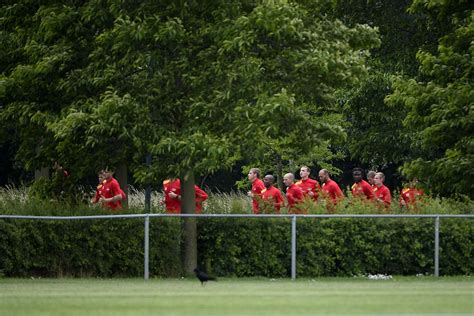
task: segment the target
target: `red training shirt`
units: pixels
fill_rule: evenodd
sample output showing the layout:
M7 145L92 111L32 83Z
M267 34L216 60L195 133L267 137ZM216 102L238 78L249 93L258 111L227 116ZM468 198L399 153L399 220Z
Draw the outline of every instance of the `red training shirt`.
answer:
M252 209L254 214L258 214L259 212L259 207L258 202L261 198L261 193L265 188L263 181L257 178L252 183L252 187L251 191L253 194L252 205Z
M266 210L271 209L276 213L279 214L280 212L281 205L282 205L284 201L283 196L281 192L277 187L271 186L270 188L262 190L262 201L263 205L262 210Z
M380 186L381 187L374 186L373 191L377 200L379 200L383 201L384 204L387 209L390 206L391 202L391 194L389 189L384 185Z
M304 195L302 189L298 186L294 184L293 184L288 187L287 188L286 194L288 205L288 213L294 213L292 214L302 213L306 213L306 211L298 208L297 205L300 202L304 199Z
M121 195L123 199L125 195L116 179L112 177L113 178L107 179L109 180L104 180L101 193L103 198L111 198L117 195ZM104 207L109 209L114 210L122 209L122 203L119 199L119 201L109 202L104 203L103 205Z
M181 212L181 202L178 197L174 198L170 197L169 193L173 192L179 196L181 195L180 180L181 179L177 179L173 180L168 179L163 181L164 198L166 213L168 213L177 214Z
M336 182L330 179L329 178L322 186L322 190L325 195L329 197L334 204L336 204L338 200L342 198L343 194L341 190Z
M303 179L296 182L295 184L301 188L303 192L305 197L309 197L309 192L313 192L314 194L312 198L316 201L318 198L319 193L321 189L320 185L317 181L310 178L304 180Z
M404 200L407 205L411 204L415 204L418 198L424 194L423 190L414 188L404 188L401 193L400 198L400 200Z
M168 194L172 192L181 197L180 179L176 179L174 180L164 180L163 184L165 199L165 203L166 213L177 214L181 213L181 201L179 197L173 198ZM196 205L195 212L199 214L202 213L202 203L208 198L208 194L203 190L196 185L194 186L195 192L195 199Z
M102 196L103 184L106 181L104 180L100 183L99 183L96 189L95 196L93 200L93 203L97 203Z
M363 198L364 197L369 200L373 200L375 198L373 190L373 188L369 183L364 180L362 180L358 183L354 183L352 186L352 193L353 197Z
M197 214L201 214L202 212L202 203L208 198L208 194L203 190L196 185L194 186L195 192L195 197L196 207L195 211Z

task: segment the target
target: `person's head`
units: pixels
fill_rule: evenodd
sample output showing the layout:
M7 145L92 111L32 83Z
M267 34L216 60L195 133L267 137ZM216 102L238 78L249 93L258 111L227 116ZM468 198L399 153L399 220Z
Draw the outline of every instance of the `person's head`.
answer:
M302 166L300 169L300 175L301 179L305 180L309 178L310 172L310 168L306 166Z
M273 185L274 181L274 177L271 175L266 175L263 180L264 184L267 189L271 187Z
M330 178L329 176L329 172L325 169L321 169L318 174L319 178L322 183L326 183Z
M256 168L251 168L248 174L248 179L252 182L259 178L260 176L260 169Z
M375 184L374 179L374 178L376 174L376 172L372 170L371 170L369 171L368 171L367 175L367 179L369 183L369 184L373 185Z
M383 173L382 172L378 172L375 174L374 181L376 186L382 186L385 179L385 177Z
M408 184L410 188L416 188L418 183L418 179L417 178L413 178L409 183L410 184Z
M104 170L101 170L97 173L98 177L99 183L101 183L106 179L104 174Z
M353 176L354 182L358 183L362 180L363 174L363 170L360 168L354 168L352 172Z
M107 168L103 170L104 179L108 180L112 178L114 173L111 169Z
M284 184L288 187L292 185L294 182L295 177L292 173L288 173L284 175L283 180Z

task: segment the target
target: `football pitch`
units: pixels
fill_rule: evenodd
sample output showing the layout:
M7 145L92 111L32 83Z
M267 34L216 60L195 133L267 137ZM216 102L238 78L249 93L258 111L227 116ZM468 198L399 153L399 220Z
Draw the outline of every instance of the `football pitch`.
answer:
M203 286L195 279L151 279L147 281L138 279L0 279L0 316L29 315L222 315L474 315L474 279L470 277L395 277L389 280L372 280L362 278L330 278L300 279L293 281L286 279L221 279Z

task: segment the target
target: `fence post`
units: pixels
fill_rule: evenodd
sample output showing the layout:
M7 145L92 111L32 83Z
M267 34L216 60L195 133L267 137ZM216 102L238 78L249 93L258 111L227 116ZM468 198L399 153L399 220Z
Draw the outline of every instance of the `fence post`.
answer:
M439 276L439 231L440 217L438 216L436 216L435 221L435 245L434 264L434 276L437 277Z
M296 216L293 216L292 219L291 239L291 279L294 280L296 279Z
M147 280L149 279L149 221L150 223L148 214L145 218L144 235L144 279Z

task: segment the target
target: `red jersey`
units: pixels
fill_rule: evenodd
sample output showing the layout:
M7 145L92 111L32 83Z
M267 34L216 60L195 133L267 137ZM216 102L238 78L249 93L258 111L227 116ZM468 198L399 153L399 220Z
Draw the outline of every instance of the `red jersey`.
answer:
M312 198L316 201L318 198L319 193L321 189L319 183L315 180L308 178L308 179L297 181L295 184L301 188L303 192L305 197L310 197L309 192L313 192L314 194Z
M179 196L181 195L180 180L181 179L169 180L163 180L164 199L166 212L168 213L172 213L177 214L181 212L181 202L179 198L178 197L174 198L172 198L169 194L172 192Z
M353 197L360 198L364 198L364 197L369 200L373 200L375 198L373 190L373 188L369 183L364 180L362 180L358 183L354 183L352 186L352 193Z
M400 198L400 204L403 200L408 208L415 205L420 196L424 195L424 194L423 190L414 188L405 188L401 191Z
M111 198L117 195L121 195L123 200L125 194L120 187L120 186L117 180L113 178L111 178L107 180L104 180L101 190L101 196L105 198ZM122 203L119 199L119 201L109 202L104 203L103 206L106 208L114 210L121 209L122 207Z
M284 201L283 196L281 192L277 187L271 186L270 188L266 188L261 192L262 196L261 195L263 205L261 205L262 211L271 210L279 214L280 212L281 205L282 205Z
M103 189L103 185L106 180L104 180L100 183L99 183L96 189L95 196L93 200L93 203L97 203L102 196L104 195L102 193Z
M381 187L374 186L373 190L376 199L382 201L384 204L387 209L390 206L391 202L391 194L389 189L384 185L380 186Z
M304 195L302 189L298 186L294 184L293 184L288 187L287 186L286 196L288 204L288 213L294 213L292 214L301 213L306 213L306 211L299 208L298 208L297 204L302 201L303 201L304 197Z
M252 209L254 214L258 214L259 212L258 202L261 198L261 193L265 188L263 181L257 178L252 183L252 187L251 191L253 194L252 205Z
M338 200L342 198L343 194L341 190L336 182L330 179L329 178L322 186L322 191L325 196L329 197L334 204L336 204Z
M202 212L202 203L208 198L208 194L203 190L196 185L194 187L195 191L195 195L196 207L195 211L197 214L201 214Z

